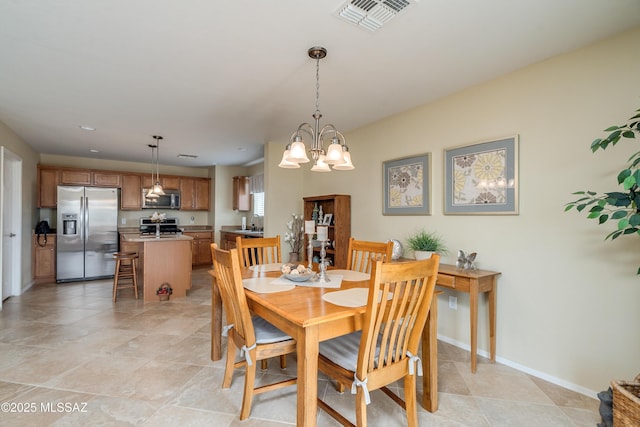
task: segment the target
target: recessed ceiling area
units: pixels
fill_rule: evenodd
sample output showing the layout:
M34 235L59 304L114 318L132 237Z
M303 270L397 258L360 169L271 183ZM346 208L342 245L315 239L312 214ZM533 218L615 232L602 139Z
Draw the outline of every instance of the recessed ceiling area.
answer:
M225 2L188 0L173 2L111 0L106 2L71 0L59 2L41 1L0 3L0 120L40 153L148 163L152 135L164 135L161 163L178 166L245 165L261 159L265 142L281 143L283 149L299 122L311 122L315 106L315 62L306 55L310 46L324 46L328 51L320 72L320 107L325 123L332 123L344 133L393 114L421 105L553 56L570 51L640 25L640 2L635 0L541 0L521 3L510 0L331 0L303 1L296 0ZM383 22L375 31L339 16L345 7L352 16L364 9L365 19Z

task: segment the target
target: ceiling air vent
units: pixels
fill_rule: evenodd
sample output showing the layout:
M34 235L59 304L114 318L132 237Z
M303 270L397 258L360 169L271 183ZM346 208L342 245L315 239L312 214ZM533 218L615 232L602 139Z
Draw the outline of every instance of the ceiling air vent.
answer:
M373 32L377 30L392 19L412 3L408 0L349 0L337 10L337 15L348 22Z

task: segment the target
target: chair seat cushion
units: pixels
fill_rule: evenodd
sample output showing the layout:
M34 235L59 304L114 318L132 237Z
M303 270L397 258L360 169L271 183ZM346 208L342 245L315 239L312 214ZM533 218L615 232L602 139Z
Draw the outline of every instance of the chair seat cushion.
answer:
M257 316L253 316L252 318L256 339L257 344L266 344L289 340L293 339L292 338L276 327L261 317Z
M360 330L352 333L321 342L319 346L319 353L323 356L344 368L355 372L356 368L359 349L362 333Z

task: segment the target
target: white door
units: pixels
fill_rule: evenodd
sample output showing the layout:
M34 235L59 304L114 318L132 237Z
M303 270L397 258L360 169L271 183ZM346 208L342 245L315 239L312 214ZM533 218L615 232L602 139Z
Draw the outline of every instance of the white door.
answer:
M0 289L0 311L2 308L2 303L7 297L21 294L21 220L22 214L21 189L22 159L4 147L0 147L0 234L2 238L2 244L0 248L0 275L2 282Z

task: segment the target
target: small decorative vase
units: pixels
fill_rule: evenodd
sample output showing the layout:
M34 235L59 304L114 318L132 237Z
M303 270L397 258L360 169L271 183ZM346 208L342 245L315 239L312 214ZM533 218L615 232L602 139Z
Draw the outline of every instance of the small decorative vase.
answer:
M289 255L289 262L291 263L298 262L299 260L299 253L295 252L290 252Z

